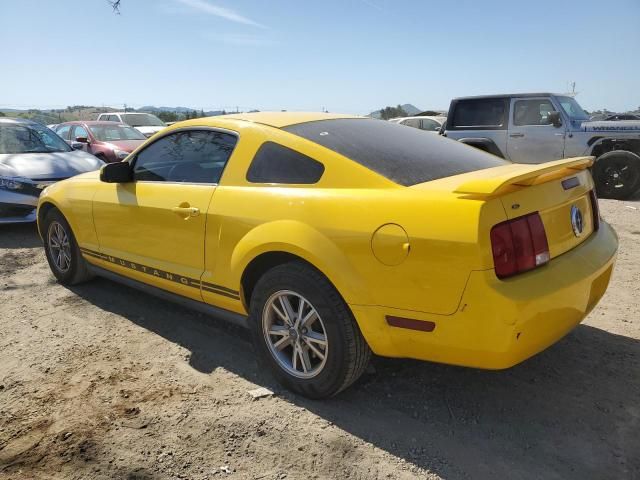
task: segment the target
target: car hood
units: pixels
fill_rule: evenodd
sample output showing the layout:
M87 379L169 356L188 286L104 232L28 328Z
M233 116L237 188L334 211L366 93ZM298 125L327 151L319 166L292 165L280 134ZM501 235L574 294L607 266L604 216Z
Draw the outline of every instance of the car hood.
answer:
M117 149L128 152L131 152L147 140L120 140L118 141L113 141L105 142L104 145L113 149Z
M134 128L144 134L153 134L162 130L167 127L161 126L138 126Z
M640 120L619 120L617 121L591 121L582 123L581 128L586 132L610 132L631 133L640 132Z
M99 159L83 151L73 151L69 152L35 153L11 154L0 154L0 175L25 177L35 180L54 180L68 178L78 174L99 169L104 163Z

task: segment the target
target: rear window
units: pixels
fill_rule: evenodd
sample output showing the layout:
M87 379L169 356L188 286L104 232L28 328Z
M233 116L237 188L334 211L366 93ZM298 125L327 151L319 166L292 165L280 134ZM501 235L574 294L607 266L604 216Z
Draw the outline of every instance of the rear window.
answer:
M476 99L472 100L457 101L453 118L453 128L472 127L498 127L506 124L506 102L502 99Z
M409 186L450 176L503 165L507 162L495 156L444 137L387 121L371 119L334 119L303 123L285 127L284 130L326 147L403 186Z

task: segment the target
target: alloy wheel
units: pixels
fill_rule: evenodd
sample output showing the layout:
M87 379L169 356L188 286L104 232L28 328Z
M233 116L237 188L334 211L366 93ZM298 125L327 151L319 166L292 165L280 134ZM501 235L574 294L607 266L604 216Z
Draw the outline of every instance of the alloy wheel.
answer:
M66 273L71 266L71 247L69 237L63 226L58 221L53 221L49 226L47 237L47 241L50 255L55 267L62 273Z
M282 290L271 295L266 302L262 314L262 325L264 337L270 352L280 367L290 374L298 378L312 378L318 375L326 364L328 352L328 340L326 330L323 322L314 306L303 296L291 290Z

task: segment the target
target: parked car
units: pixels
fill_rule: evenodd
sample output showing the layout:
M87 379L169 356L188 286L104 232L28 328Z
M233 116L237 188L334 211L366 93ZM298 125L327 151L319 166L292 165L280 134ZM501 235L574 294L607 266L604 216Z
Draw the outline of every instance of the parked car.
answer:
M84 152L72 150L61 138L48 128L34 121L23 119L0 118L0 223L11 223L32 222L36 220L36 209L38 198L42 190L47 186L80 173L88 172L100 168L104 163L95 157Z
M446 122L446 117L436 116L416 116L412 117L401 117L388 120L393 123L409 126L423 130L438 133Z
M56 126L54 131L72 146L77 149L81 149L96 156L105 162L121 161L146 140L145 136L137 130L125 124L103 121L77 121L63 123Z
M634 120L640 120L640 115L632 114L614 114L616 115L611 115L603 119L606 121L613 121Z
M563 158L585 155L597 157L592 169L599 196L620 199L628 198L640 189L640 121L590 121L576 100L570 96L546 93L531 93L460 98L452 100L446 124L446 136L517 163L535 164Z
M329 114L265 113L220 116L178 123L155 137L128 158L48 188L39 201L38 224L52 272L62 284L76 284L99 274L249 327L261 360L286 387L309 397L328 397L351 385L365 369L371 353L492 369L511 367L556 342L581 321L598 302L607 288L617 251L617 237L609 225L600 220L587 157L534 165L516 165L446 138L376 119Z
M100 114L97 119L99 121L108 121L112 122L123 123L135 128L148 138L165 128L166 128L166 124L156 116L152 114L136 112L137 113L125 112L113 112Z

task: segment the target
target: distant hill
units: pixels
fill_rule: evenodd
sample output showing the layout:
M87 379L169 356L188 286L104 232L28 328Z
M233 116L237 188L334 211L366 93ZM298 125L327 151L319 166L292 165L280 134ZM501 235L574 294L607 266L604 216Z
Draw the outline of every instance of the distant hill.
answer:
M408 116L412 116L416 115L421 112L422 112L422 110L412 104L402 104L401 106L404 111L407 112ZM368 117L375 118L380 118L380 110L376 110L367 115Z
M137 109L135 111L152 113L163 112L171 112L179 114L183 114L189 112L195 111L200 112L199 109L190 108L181 106L175 107L159 106L161 107L151 106L144 106ZM214 116L223 114L223 110L216 110L214 111L204 111L205 115L210 116Z

